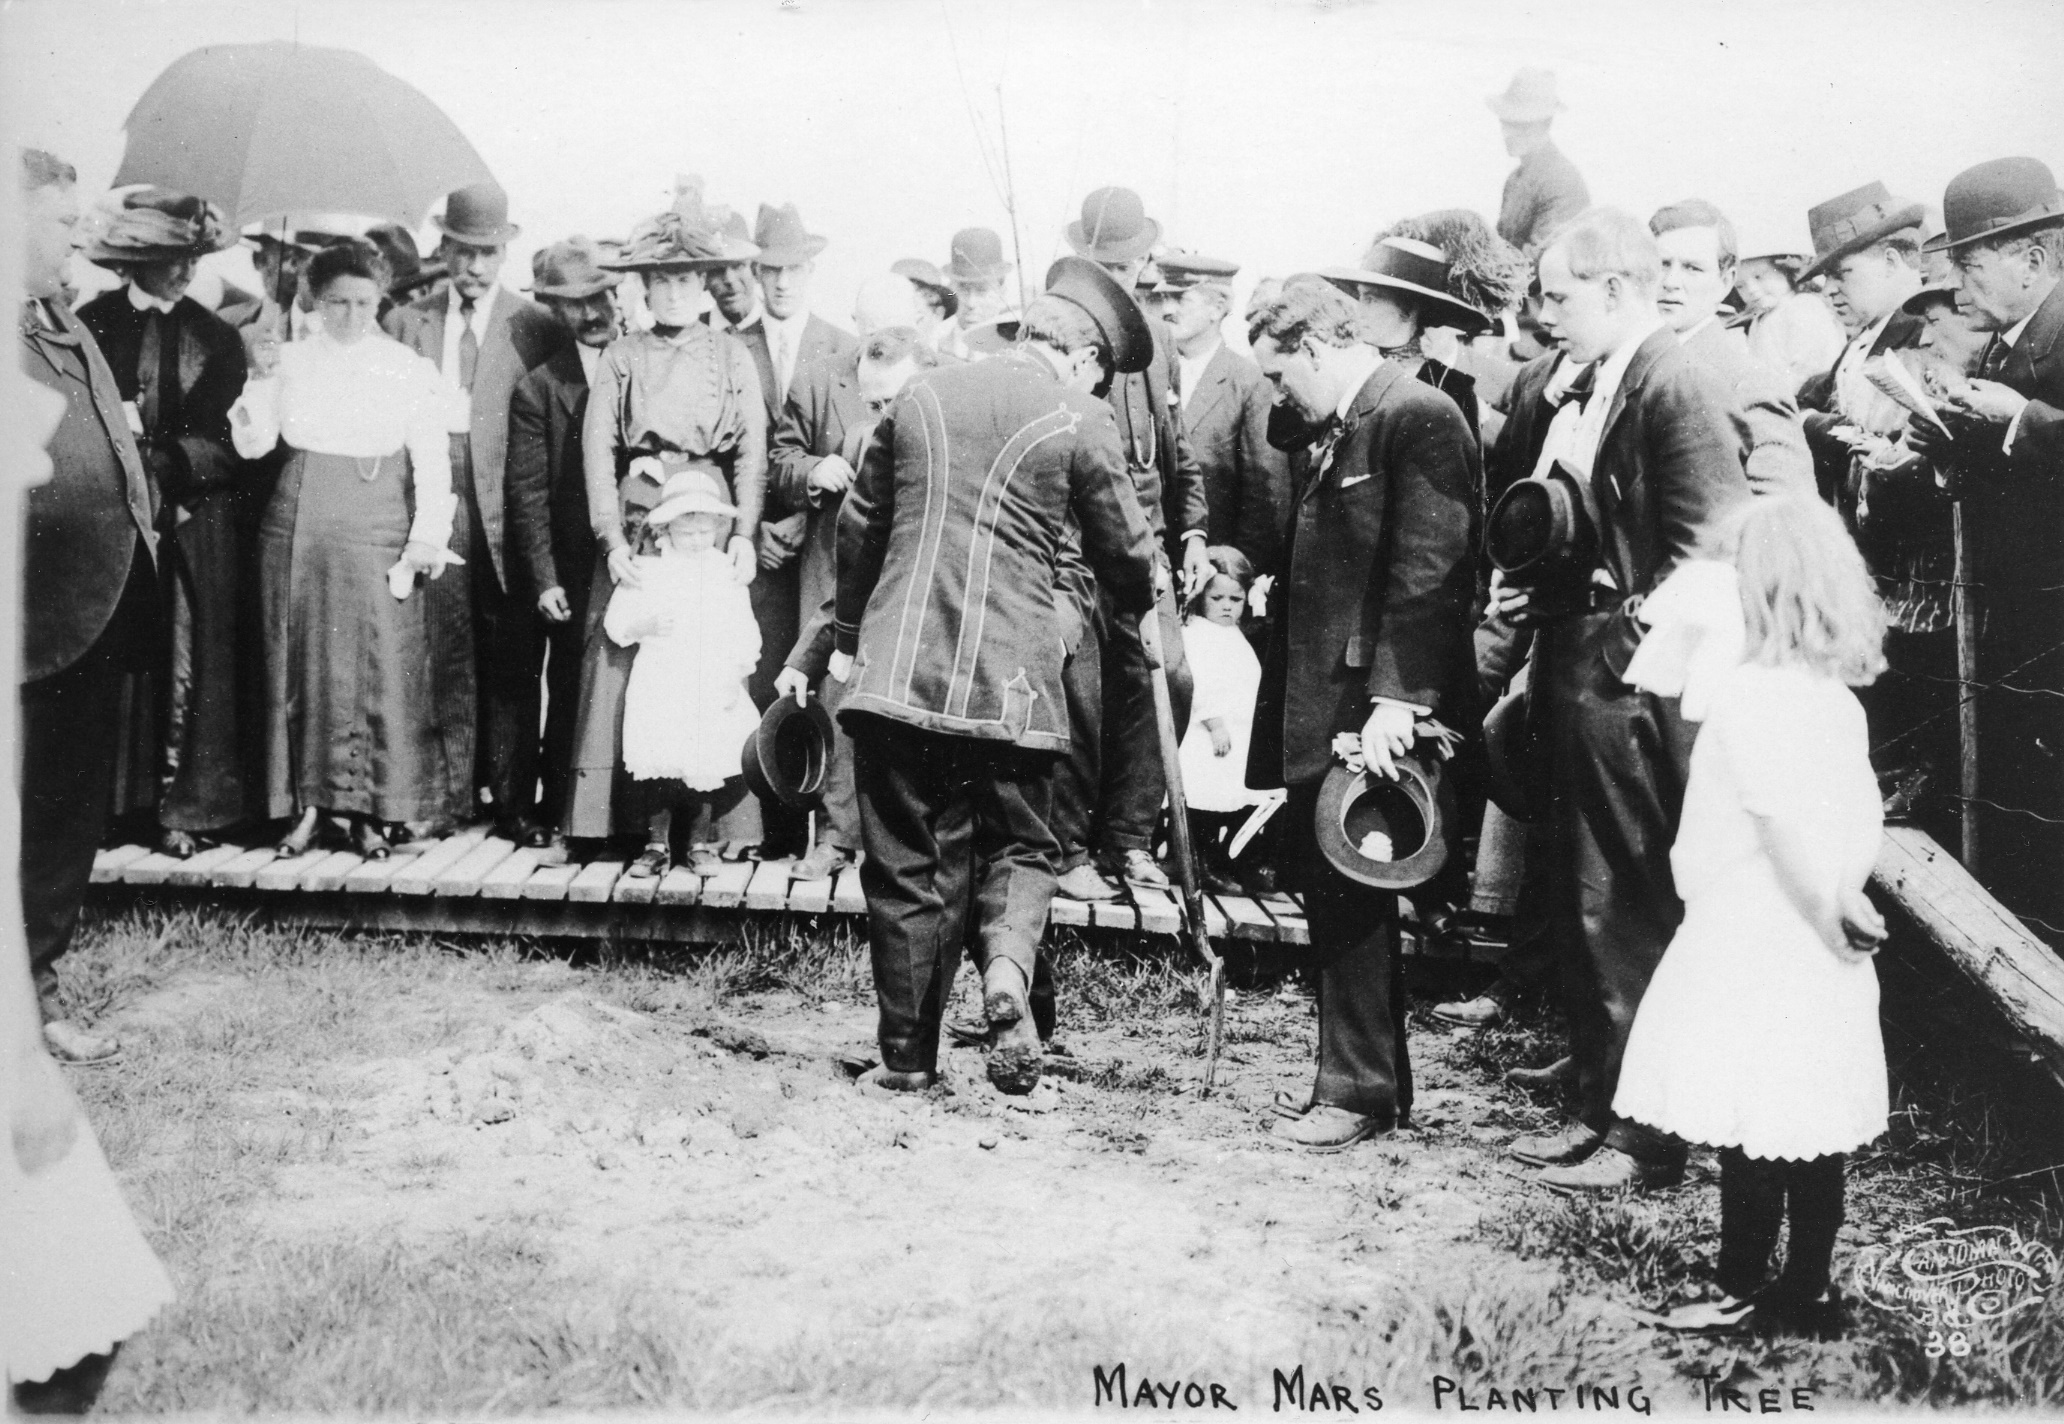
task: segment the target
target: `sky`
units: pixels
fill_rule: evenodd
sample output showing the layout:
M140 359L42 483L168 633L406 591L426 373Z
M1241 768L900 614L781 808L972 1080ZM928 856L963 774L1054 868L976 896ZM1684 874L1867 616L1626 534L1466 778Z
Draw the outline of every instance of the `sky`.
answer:
M151 80L179 55L204 45L280 38L355 49L423 91L458 124L508 191L518 225L504 284L525 286L531 248L571 233L616 236L667 202L676 173L701 174L710 199L754 214L760 202L792 202L829 245L818 262L811 305L843 325L858 280L907 255L944 263L953 231L979 223L1016 238L1035 287L1087 191L1108 183L1136 188L1172 243L1242 262L1241 279L1356 261L1374 231L1410 214L1459 204L1494 216L1508 160L1484 100L1522 63L1555 69L1567 109L1554 131L1600 201L1639 213L1696 194L1731 213L1749 250L1804 246L1808 206L1874 179L1932 205L1957 170L1991 157L2028 153L2064 167L2064 0L1042 0L129 0L5 0L0 5L0 99L12 133L74 161L89 194L105 188L122 158L124 116Z

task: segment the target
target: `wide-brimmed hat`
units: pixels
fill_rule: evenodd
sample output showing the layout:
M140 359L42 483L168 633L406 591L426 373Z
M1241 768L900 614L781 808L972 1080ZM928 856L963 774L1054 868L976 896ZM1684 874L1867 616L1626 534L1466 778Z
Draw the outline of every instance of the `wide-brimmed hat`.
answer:
M1132 190L1115 186L1096 189L1084 199L1079 220L1068 225L1065 238L1078 255L1098 263L1127 263L1146 255L1160 241L1162 230L1160 223L1146 215L1141 197Z
M221 210L201 199L156 188L138 188L124 194L121 207L105 214L105 224L84 255L95 264L179 262L236 246L241 235L228 226Z
M755 260L760 266L777 267L798 265L813 258L828 245L828 239L807 232L796 206L790 203L779 207L761 204L751 240L760 250Z
M601 251L594 242L584 236L573 236L538 251L533 256L531 293L536 296L570 300L581 300L616 287L622 280L620 273L603 270Z
M1843 258L1899 232L1922 225L1926 214L1922 204L1892 195L1882 182L1872 182L1809 209L1808 222L1813 244L1813 261L1799 274L1802 281L1828 270Z
M491 180L453 191L446 198L445 212L432 220L446 237L467 246L492 248L504 246L520 232L520 228L508 221L508 199L505 190L496 182Z
M1448 294L1449 264L1444 250L1414 239L1393 236L1380 238L1368 249L1359 268L1323 268L1320 275L1353 294L1357 286L1376 286L1412 293L1425 307L1426 324L1473 332L1487 331L1494 323L1488 314Z
M1439 759L1414 752L1395 759L1396 780L1334 764L1321 784L1314 813L1315 840L1322 855L1339 873L1360 884L1391 892L1409 890L1430 880L1446 864L1456 815L1453 793ZM1364 854L1364 848L1385 850L1385 855Z
M432 275L426 279L420 251L412 234L398 223L377 223L363 235L380 253L390 272L388 295L398 300L446 274L442 264L437 264Z
M708 514L733 516L738 512L715 477L703 468L685 468L669 474L661 488L660 500L646 514L647 526L656 530L672 520L687 514Z
M745 741L741 756L741 771L748 788L762 801L772 800L796 809L810 809L821 800L828 772L833 735L832 720L818 697L809 694L801 705L791 696L778 697L768 708L758 727Z
M678 210L668 210L636 225L616 257L598 260L598 266L607 271L708 271L755 259L760 249L728 230L730 216L718 210L704 210L686 215ZM742 219L737 219L738 231L743 232Z
M889 269L891 273L902 277L930 293L943 304L944 316L951 317L957 313L959 300L945 274L934 264L920 258L906 258L893 263Z
M1046 275L1045 293L1080 307L1095 323L1111 351L1115 370L1129 374L1147 370L1155 351L1152 330L1143 311L1131 295L1095 261L1077 257L1058 258Z
M1486 103L1501 121L1513 123L1533 123L1552 118L1566 107L1559 98L1554 71L1539 67L1522 67L1514 73L1504 91L1487 96Z
M2031 226L2064 218L2064 197L2049 167L2032 157L2008 157L1983 163L1957 174L1946 188L1943 207L1945 231L1926 245L1928 251L1950 251L1971 243L2006 236Z
M949 258L944 274L947 278L965 281L997 281L1007 274L1013 265L1004 258L1000 236L990 228L972 227L958 231L952 239Z

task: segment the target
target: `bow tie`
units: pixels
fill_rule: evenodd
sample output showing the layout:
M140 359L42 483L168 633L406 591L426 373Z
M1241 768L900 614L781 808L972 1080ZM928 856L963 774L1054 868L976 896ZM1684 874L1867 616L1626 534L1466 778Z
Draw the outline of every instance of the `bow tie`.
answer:
M1596 366L1586 366L1559 395L1544 391L1544 398L1552 407L1559 408L1574 399L1581 410L1596 389Z

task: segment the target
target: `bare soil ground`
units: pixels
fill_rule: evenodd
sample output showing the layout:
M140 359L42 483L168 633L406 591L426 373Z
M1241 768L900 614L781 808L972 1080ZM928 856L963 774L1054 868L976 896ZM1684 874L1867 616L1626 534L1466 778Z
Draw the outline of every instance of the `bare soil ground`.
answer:
M1702 1374L1744 1388L1808 1389L1821 1409L1845 1400L2060 1401L2057 1309L1974 1359L1928 1359L1914 1323L1866 1310L1852 1338L1835 1344L1689 1342L1656 1335L1636 1314L1683 1296L1714 1243L1717 1195L1708 1175L1657 1199L1571 1204L1536 1186L1501 1153L1506 1140L1553 1121L1553 1105L1499 1085L1499 1067L1553 1055L1532 1027L1471 1036L1415 1021L1412 1049L1420 1083L1414 1128L1331 1158L1289 1154L1265 1140L1271 1095L1309 1086L1313 1007L1294 979L1235 992L1220 1091L1201 1098L1199 984L1172 953L1125 956L1067 947L1060 958L1066 1058L1030 1102L1004 1099L985 1084L977 1050L951 1051L947 1090L902 1103L858 1096L838 1058L871 1052L873 1010L863 951L850 936L780 933L730 954L586 963L548 945L467 945L257 928L219 915L142 907L96 921L67 967L67 994L128 1044L122 1064L75 1079L145 1228L175 1273L181 1302L122 1353L104 1403L113 1410L529 1411L553 1408L1118 1407L1096 1376L1199 1387L1242 1409L1456 1408L1443 1376L1482 1406L1492 1390L1605 1388L1624 1411L1702 1409ZM1962 1198L1956 1170L1896 1149L1859 1169L1845 1251ZM2058 1220L2040 1202L1989 1206L2052 1237ZM1902 1128L1911 1147L1931 1132L1916 1109ZM977 1007L966 976L956 1014Z

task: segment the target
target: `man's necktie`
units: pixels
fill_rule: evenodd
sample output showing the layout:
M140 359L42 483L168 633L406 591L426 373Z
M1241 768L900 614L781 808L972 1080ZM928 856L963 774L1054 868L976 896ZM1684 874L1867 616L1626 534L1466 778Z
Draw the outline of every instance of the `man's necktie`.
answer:
M476 374L479 354L479 344L473 328L474 303L469 300L462 300L460 309L462 326L459 342L459 380L462 389L470 394Z
M1550 405L1559 408L1567 402L1574 400L1581 411L1596 388L1596 364L1586 366L1558 396L1543 394Z
M1979 373L1981 378L1996 381L2000 379L2012 348L1996 334L1990 341L1982 358Z
M779 389L777 394L784 397L792 380L792 357L788 334L784 329L775 328L773 332L773 362Z

